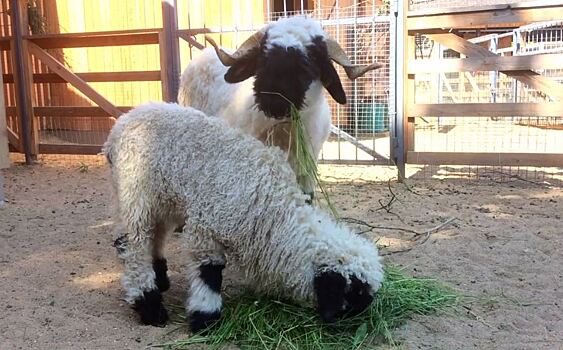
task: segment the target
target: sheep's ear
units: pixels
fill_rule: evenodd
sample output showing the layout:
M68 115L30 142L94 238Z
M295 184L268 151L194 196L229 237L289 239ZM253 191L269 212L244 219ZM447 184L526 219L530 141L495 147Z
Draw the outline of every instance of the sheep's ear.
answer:
M346 104L346 95L343 89L341 81L338 75L336 70L331 63L326 63L321 68L321 80L323 85L327 90L334 100L340 104Z
M228 70L224 77L225 81L229 83L238 83L243 81L255 75L256 71L257 55L249 55L234 63Z
M313 45L308 47L309 56L313 58L320 72L320 79L323 85L335 101L341 104L346 104L346 97L340 78L337 73L328 54L327 46L326 43L322 37L317 37L313 39Z

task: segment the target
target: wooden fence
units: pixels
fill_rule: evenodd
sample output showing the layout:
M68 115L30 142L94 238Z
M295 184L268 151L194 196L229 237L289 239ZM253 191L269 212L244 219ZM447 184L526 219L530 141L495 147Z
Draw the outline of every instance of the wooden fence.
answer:
M404 113L402 135L404 140L403 159L409 164L452 165L532 166L548 166L563 167L563 150L559 153L535 153L419 152L415 151L415 118L433 116L445 117L450 116L469 118L484 116L490 117L509 116L537 116L544 117L563 116L563 85L539 74L532 70L562 67L563 54L542 54L518 57L514 56L500 57L480 45L471 42L464 38L462 32L469 30L500 28L514 28L534 22L557 20L563 19L563 4L559 1L543 0L533 2L458 8L445 12L444 8L408 11L408 1L404 1L404 50L403 109ZM534 103L443 103L425 104L415 103L415 74L431 72L469 72L472 71L498 71L556 99L556 102ZM461 54L465 58L441 60L434 59L422 60L415 60L415 35L423 35L434 41Z
M468 118L483 116L563 116L563 86L532 71L536 69L560 67L562 54L545 54L522 57L499 57L482 46L470 42L460 34L462 30L492 28L514 28L531 22L563 19L563 5L560 1L544 0L528 3L470 8L458 8L447 13L442 9L408 11L408 1L404 0L404 51L402 104L403 112L400 138L404 143L399 164L523 165L534 166L563 166L563 153L493 153L417 152L414 147L415 133L415 118L430 116L452 116ZM162 0L161 5L161 18L152 18L151 22L158 26L152 29L133 29L76 33L58 33L44 34L32 33L28 20L28 0L20 0L0 0L3 9L9 8L9 24L4 26L0 43L4 63L3 86L14 85L7 93L8 136L11 150L24 153L29 162L40 153L95 154L100 151L100 144L66 144L40 141L40 133L43 126L54 120L62 122L75 118L113 120L132 106L113 103L94 84L110 82L160 82L161 91L157 96L166 101L175 100L180 69L180 38L191 47L202 47L193 36L208 32L207 28L213 18L212 11L191 12L189 27L198 29L178 29L178 11L175 0ZM415 74L427 72L463 72L480 70L499 71L555 98L556 102L536 103L475 103L425 104L415 103L414 96ZM70 69L62 51L72 48L113 48L120 47L156 47L159 66L144 70L84 72L78 73ZM416 34L421 34L465 56L463 59L436 60L414 60ZM41 101L46 90L53 89L52 84L67 82L84 102L81 106L64 104L54 106ZM255 0L250 20L264 17L267 1ZM112 11L129 11L134 2L111 1ZM75 0L65 0L66 16L71 19L73 7L80 3ZM205 2L219 8L210 10L221 12L221 2ZM104 18L92 28L106 28ZM154 0L139 0L149 7L154 6ZM226 36L224 45L229 46L231 38ZM56 2L44 0L44 7ZM228 21L233 19L222 20L221 25L229 25ZM94 2L87 5L93 8L97 6ZM301 1L292 1L295 6ZM190 8L181 11L188 13Z

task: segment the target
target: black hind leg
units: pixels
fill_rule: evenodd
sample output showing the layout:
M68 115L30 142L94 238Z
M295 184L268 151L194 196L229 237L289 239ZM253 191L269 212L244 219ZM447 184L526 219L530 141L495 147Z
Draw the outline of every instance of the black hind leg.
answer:
M167 273L168 269L167 264L167 260L162 257L162 244L163 246L162 238L155 241L156 242L153 254L153 261L152 266L155 273L155 283L159 291L163 292L167 291L170 287L170 282ZM116 248L118 256L123 259L125 259L127 255L128 239L127 234L122 234L114 241L113 246Z
M167 265L167 260L164 258L153 258L153 268L155 272L155 283L159 291L163 292L167 291L170 287L170 282L167 273L168 268Z

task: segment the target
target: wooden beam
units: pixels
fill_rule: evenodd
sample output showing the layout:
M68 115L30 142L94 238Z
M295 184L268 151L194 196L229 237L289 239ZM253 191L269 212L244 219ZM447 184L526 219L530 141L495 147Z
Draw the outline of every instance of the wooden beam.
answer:
M79 90L94 102L111 115L116 118L120 116L123 112L118 109L109 101L95 90L83 80L77 76L65 66L40 47L30 42L29 47L31 53L49 67L52 71L60 76Z
M206 47L205 46L198 42L191 36L185 33L178 32L178 36L192 46L198 48L196 49L202 50Z
M161 83L163 86L163 100L167 102L177 102L177 97L179 89L180 71L180 59L178 35L177 0L161 0L163 30L159 35L160 53L160 67L163 74L161 77ZM165 89L163 85L167 85Z
M563 65L563 54L537 54L539 55L519 56L496 56L474 57L459 59L443 59L421 60L411 60L408 65L409 73L438 72L464 72L487 71L521 71L533 69L560 69Z
M97 72L73 73L86 82L119 82L142 81L160 81L160 71L124 71L122 72ZM58 75L53 73L39 73L33 75L33 80L35 84L44 83L66 83L66 81ZM12 74L3 74L4 83L14 83L14 78Z
M563 17L563 4L559 3L551 3L546 6L541 6L541 3L536 2L534 3L528 3L523 6L518 6L518 4L500 5L494 5L490 8L484 8L476 7L459 9L459 13L448 10L446 12L442 6L439 13L430 14L422 12L409 12L407 22L408 30L413 30L421 32L430 29L456 29L479 28L489 28L497 26L517 27L525 23L559 20Z
M72 118L79 117L110 117L114 119L114 117L100 107L96 106L39 106L34 108L34 113L36 116L47 117L68 117ZM16 115L16 107L10 106L6 108L6 114L12 116ZM126 113L134 107L128 106L117 106L117 108L124 113Z
M33 82L32 80L33 68L29 51L29 42L23 40L23 36L27 34L29 30L27 13L27 1L19 0L11 0L10 3L12 28L11 58L12 68L16 76L15 84L16 100L16 105L18 112L18 118L22 149L25 155L26 164L31 164L37 159L38 151L39 134L37 124L33 114Z
M89 155L96 155L102 152L101 151L102 145L85 145L63 144L40 144L39 147L40 153L45 154L66 154Z
M420 117L431 116L478 117L501 116L505 116L509 117L516 116L563 116L563 103L551 102L553 103L462 103L440 104L414 104L408 106L408 115Z
M97 47L110 46L144 45L153 44L158 44L158 35L161 29L143 29L139 30L132 30L112 31L98 32L76 33L54 34L38 35L26 36L25 38L44 49L59 48Z
M8 137L9 145L14 148L17 152L19 152L23 153L23 149L21 143L21 142L18 136L14 131L9 128L6 128L7 133Z
M192 36L200 34L204 34L211 33L211 30L208 28L197 28L193 29L181 29L177 30L177 33L179 37L187 35L188 36Z
M412 164L439 165L472 165L495 166L525 166L548 167L563 167L563 153L558 154L550 153L483 153L461 152L414 152L412 151L407 153L407 163Z
M6 37L4 37L0 38L0 50L4 51L9 50L11 49L11 45L12 37L10 36Z
M447 5L441 6L417 9L408 11L408 17L423 16L427 16L448 13L463 13L483 11L503 10L504 9L511 8L515 9L522 8L547 7L561 5L560 0L523 0L506 4L479 5L467 6L461 6L452 8L448 8Z
M6 115L4 93L4 85L1 79L0 81L0 170L6 168L10 167L9 150L10 135L9 133L6 121ZM2 183L0 183L0 194L2 193ZM0 74L3 70L2 64L0 65ZM0 203L3 200L0 195Z
M391 166L395 165L390 159L384 158L378 158L371 160L363 160L357 159L359 160L339 159L319 159L318 162L320 164L328 164L351 165L384 165Z
M563 85L555 82L549 78L542 76L535 72L530 70L520 71L508 71L500 70L500 72L530 86L535 89L544 93L549 96L560 99L563 99ZM462 54L475 58L497 57L497 55L478 45L470 42L452 33L448 33L444 34L431 34L427 35L430 39L438 42L445 46L450 48Z

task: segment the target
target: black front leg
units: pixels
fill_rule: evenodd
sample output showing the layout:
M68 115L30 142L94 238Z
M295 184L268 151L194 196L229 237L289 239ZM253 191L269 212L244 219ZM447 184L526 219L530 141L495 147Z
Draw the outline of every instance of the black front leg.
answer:
M191 282L190 291L187 303L187 309L190 322L190 328L192 332L198 332L211 326L219 320L221 312L222 302L221 294L222 276L222 271L226 265L215 265L210 263L206 263L199 266L199 274Z

